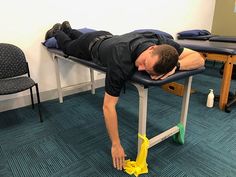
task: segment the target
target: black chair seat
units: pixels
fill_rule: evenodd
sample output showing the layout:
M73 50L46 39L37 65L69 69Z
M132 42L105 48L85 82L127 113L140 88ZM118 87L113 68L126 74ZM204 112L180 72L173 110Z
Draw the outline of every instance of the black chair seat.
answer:
M3 95L10 94L26 90L34 86L35 84L35 83L31 78L27 77L21 77L17 78L12 78L4 79L0 80L0 86L1 84L0 91L0 95Z

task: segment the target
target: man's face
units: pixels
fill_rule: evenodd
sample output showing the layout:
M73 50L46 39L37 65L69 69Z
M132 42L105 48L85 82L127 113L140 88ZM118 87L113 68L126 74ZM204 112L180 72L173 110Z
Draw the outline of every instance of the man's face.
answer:
M138 71L145 71L149 74L152 79L156 80L163 76L163 75L158 74L154 72L153 67L155 64L159 59L160 58L156 55L149 55L149 56L144 59L146 60L144 60L140 63L138 67Z

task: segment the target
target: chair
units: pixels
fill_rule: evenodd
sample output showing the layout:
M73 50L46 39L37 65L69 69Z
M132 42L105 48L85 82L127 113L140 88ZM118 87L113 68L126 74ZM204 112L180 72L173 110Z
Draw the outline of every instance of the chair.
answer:
M13 44L0 43L0 95L5 95L12 94L24 91L28 89L30 89L30 91L32 107L34 110L34 103L33 96L32 87L35 86L36 90L38 105L38 109L40 120L40 122L44 122L43 121L40 109L40 98L39 93L38 84L33 81L30 77L29 67L24 54L22 50L16 46L12 45Z

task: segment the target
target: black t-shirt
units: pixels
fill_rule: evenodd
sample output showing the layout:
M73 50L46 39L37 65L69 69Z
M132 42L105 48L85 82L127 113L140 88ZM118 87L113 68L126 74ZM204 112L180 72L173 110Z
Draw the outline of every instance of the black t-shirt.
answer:
M174 47L180 55L182 53L183 49L181 46L172 40L163 36L154 34L155 33L149 32L139 33L135 32L131 32L123 35L117 36L113 36L113 37L102 42L99 48L97 49L99 54L99 59L93 59L96 63L107 67L106 77L105 82L105 91L110 95L115 96L119 96L121 90L124 84L135 71L136 69L135 65L135 61L140 54L149 47L156 44L158 45L163 44L168 44Z

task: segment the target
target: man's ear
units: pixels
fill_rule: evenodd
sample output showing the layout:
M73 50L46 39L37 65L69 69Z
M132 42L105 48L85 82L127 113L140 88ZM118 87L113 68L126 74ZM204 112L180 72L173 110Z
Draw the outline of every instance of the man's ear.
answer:
M148 50L152 50L151 51L157 46L153 45L149 47Z

